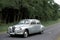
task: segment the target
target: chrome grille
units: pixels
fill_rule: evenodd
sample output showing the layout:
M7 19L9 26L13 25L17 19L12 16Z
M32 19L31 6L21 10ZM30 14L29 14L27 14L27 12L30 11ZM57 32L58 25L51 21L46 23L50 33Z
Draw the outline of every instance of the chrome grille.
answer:
M15 30L15 27L12 27L12 32L16 31Z

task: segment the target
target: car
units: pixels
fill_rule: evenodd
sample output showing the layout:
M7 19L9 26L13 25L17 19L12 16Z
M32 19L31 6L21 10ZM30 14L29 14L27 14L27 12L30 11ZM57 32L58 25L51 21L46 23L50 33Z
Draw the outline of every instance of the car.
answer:
M29 34L39 33L37 32L43 33L45 29L45 28L41 23L39 20L35 19L25 19L21 20L18 24L11 26L8 27L8 31L7 31L9 36L16 35L14 34L19 35L23 35L25 38L28 37Z

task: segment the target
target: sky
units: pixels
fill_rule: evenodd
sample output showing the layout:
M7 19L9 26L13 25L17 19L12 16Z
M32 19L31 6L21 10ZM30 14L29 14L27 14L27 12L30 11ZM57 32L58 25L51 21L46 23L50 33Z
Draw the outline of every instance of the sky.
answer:
M60 0L54 0L56 3L60 5Z

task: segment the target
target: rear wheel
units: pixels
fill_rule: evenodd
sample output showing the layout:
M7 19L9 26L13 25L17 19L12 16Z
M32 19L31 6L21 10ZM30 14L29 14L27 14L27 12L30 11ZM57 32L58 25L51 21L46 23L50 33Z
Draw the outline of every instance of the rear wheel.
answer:
M40 30L40 34L43 34L44 33L43 29L41 32Z
M26 38L28 37L28 32L25 30L23 35L25 39Z

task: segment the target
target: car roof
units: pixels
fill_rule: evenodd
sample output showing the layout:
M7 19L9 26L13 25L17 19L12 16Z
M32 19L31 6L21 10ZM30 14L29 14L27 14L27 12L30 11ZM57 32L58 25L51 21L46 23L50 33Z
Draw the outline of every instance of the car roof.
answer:
M31 22L33 21L40 22L39 20L35 19L23 19Z

